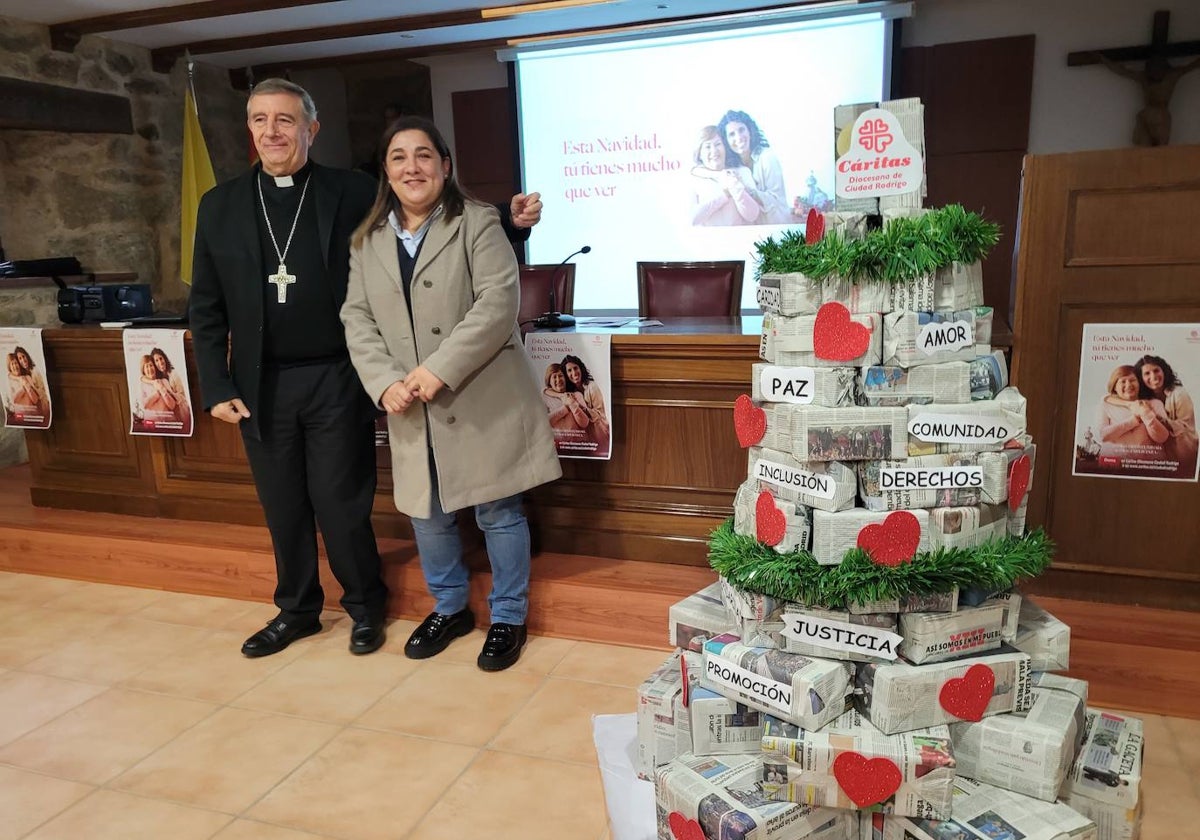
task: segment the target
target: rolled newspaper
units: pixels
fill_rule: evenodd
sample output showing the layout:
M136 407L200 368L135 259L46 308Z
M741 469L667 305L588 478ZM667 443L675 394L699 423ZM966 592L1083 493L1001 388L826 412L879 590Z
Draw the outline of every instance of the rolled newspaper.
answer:
M695 822L702 837L726 840L849 840L857 837L857 813L772 801L764 798L758 784L763 772L761 754L714 757L684 754L657 770L654 777L659 838L696 837L686 826Z
M701 660L694 654L676 651L638 687L637 719L638 741L637 770L639 777L646 779L653 778L654 769L674 758L677 752L677 722L675 716L675 700L683 692L683 670L681 658L689 663L689 674L699 671L693 664Z
M1026 400L1014 387L1005 388L994 400L984 400L963 404L908 405L908 442L907 453L909 457L941 453L981 451L1000 451L1010 442L1022 439L1026 431Z
M976 358L975 311L971 309L954 312L893 311L883 316L883 337L882 356L884 365L896 365L906 368L956 361L968 363Z
M930 311L953 311L982 306L984 301L981 263L977 261L970 264L954 263L931 274L906 283L895 284L891 291L890 300L891 310Z
M739 486L734 503L734 530L737 534L751 537L783 554L807 549L810 541L811 523L811 509L799 504L775 497L770 490L761 489L756 481L748 481Z
M1014 590L1002 593L998 593L983 601L980 605L996 605L1002 607L1004 611L1004 615L1001 638L1006 643L1011 645L1018 634L1019 618L1023 600L1022 595ZM1031 662L1031 666L1035 671L1044 669L1038 669L1036 663Z
M948 726L939 726L886 736L852 708L818 732L806 731L767 715L766 730L762 738L763 770L762 789L768 798L811 805L849 809L867 808L906 816L944 818L951 816L955 759ZM874 772L886 761L895 766L893 779L898 785L886 797L868 783L873 777L863 769L869 761Z
M668 644L686 650L701 652L703 641L728 631L732 625L721 598L721 587L718 581L703 589L672 605L668 614Z
M853 507L856 496L856 474L853 466L839 461L802 461L789 453L763 446L749 448L749 479L760 489L768 489L778 498L810 507L832 511Z
M971 400L983 400L994 399L1008 384L1008 372L1006 358L1002 350L997 349L980 353L976 358L969 363L969 384ZM955 402L955 400L936 400L940 402Z
M797 459L812 461L855 461L906 457L908 436L906 410L902 408L849 407L841 408L795 407L791 414L791 452Z
M906 406L910 404L947 403L964 403L972 401L972 366L975 362L952 361L943 363L906 368L898 365L879 365L862 368L858 385L862 404L868 406Z
M840 367L880 364L882 347L882 317L876 313L854 313L849 315L849 322L865 329L866 346L862 353L856 357L836 360L818 357L815 345L815 332L818 315L778 316L764 317L763 329L771 331L768 343L773 349L773 355L763 357L768 361L781 366Z
M811 658L778 650L749 647L732 635L718 636L705 643L701 684L707 688L784 719L805 729L818 729L841 714L847 707L855 667L850 663Z
M1055 801L1074 759L1083 731L1087 692L1087 682L1059 677L1031 688L1032 706L1027 712L989 717L979 722L962 722L949 725L959 775L1049 802Z
M954 783L953 818L947 821L919 820L911 817L887 816L881 819L871 835L872 840L989 840L993 838L1011 840L1096 840L1096 824L1065 804L1046 802L959 776Z
M924 612L955 612L959 607L959 591L956 587L953 591L938 593L912 594L889 600L861 603L850 603L847 610L853 614Z
M736 623L734 631L744 644L827 659L860 662L894 661L900 637L895 634L897 617L893 614L852 615L844 611L825 610L788 603L777 617L761 621L745 618Z
M822 297L821 280L814 279L800 273L763 273L759 278L756 291L756 300L759 306L764 312L779 315L790 316L816 313L823 301Z
M930 547L929 511L916 509L907 511L915 520L919 531L916 541L909 544L911 534L904 534L904 539L890 539L889 534L898 528L899 520L890 518L901 512L878 512L855 508L838 512L829 512L814 510L811 553L820 565L838 565L846 552L861 545L871 551L871 541L877 537L885 542L889 549L894 549L905 555L900 560L908 559L916 554L928 551Z
M1008 461L1001 453L946 453L908 458L861 462L857 464L859 488L865 507L870 510L891 510L921 508L956 507L1005 501L1007 497Z
M1017 633L1011 645L1031 657L1031 668L1040 671L1061 671L1069 669L1070 627L1055 617L1027 597L1021 602Z
M829 407L852 406L857 403L857 382L856 369L852 367L784 367L756 362L752 367L752 399L756 401L807 404Z
M891 285L880 281L853 281L835 276L826 279L821 288L824 303L835 302L845 306L851 313L883 313L891 311Z
M756 753L761 752L761 743L766 715L741 703L705 688L698 687L691 691L686 712L676 718L685 722L688 729L687 738L679 744L690 743L690 749L681 749L680 753L689 751L699 756Z
M889 734L963 720L1025 710L1031 706L1029 657L1017 651L917 666L901 662L886 664L863 664L858 666L854 704L879 729Z
M1086 797L1094 800L1132 809L1139 803L1144 741L1143 725L1140 719L1089 708L1086 712L1085 733L1083 743L1062 791L1064 795Z
M963 608L953 613L906 613L899 617L899 632L903 639L900 648L901 655L908 661L915 664L940 662L999 648L1002 643L1002 632L1005 609L1000 605Z

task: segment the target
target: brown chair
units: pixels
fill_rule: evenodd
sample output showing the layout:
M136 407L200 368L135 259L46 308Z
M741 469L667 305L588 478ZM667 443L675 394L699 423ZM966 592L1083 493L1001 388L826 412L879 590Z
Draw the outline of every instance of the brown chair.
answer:
M517 322L527 329L530 325L526 323L549 311L550 305L550 280L557 270L555 297L555 307L559 313L573 314L573 302L575 266L572 262L565 265L519 265L520 277L520 305Z
M721 317L734 316L739 313L744 269L744 260L707 262L637 262L639 316L655 318L670 317Z

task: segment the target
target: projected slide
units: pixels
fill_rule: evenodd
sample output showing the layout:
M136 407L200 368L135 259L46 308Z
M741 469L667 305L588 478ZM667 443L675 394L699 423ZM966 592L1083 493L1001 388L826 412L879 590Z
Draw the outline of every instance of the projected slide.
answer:
M530 263L557 263L586 243L593 251L576 259L575 310L636 309L636 261L746 259L748 279L752 277L754 242L802 222L809 208L831 209L834 186L833 108L839 104L882 99L888 22L842 20L767 26L535 52L516 56L523 184L544 194L545 212L529 243ZM753 282L743 289L743 307L754 307Z

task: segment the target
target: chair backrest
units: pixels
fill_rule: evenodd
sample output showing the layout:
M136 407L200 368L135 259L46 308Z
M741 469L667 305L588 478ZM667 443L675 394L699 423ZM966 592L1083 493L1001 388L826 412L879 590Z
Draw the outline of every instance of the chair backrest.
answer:
M744 260L705 262L637 262L639 313L640 317L707 317L730 316L739 314L744 268Z
M550 283L551 277L558 271L555 286L556 306L559 312L573 315L573 302L575 267L574 263L568 263L564 266L552 265L520 265L520 303L518 322L522 323L533 319L549 311Z

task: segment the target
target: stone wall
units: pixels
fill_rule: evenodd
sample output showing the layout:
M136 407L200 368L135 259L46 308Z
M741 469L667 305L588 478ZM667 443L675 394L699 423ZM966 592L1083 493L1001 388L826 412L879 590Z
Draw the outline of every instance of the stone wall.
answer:
M47 27L0 17L0 75L129 97L135 133L129 135L0 130L0 237L8 258L27 259L74 254L89 271L137 272L139 282L150 282L161 308L182 306L187 290L179 280L179 212L183 96L187 70L181 60L168 76L151 69L149 50L93 36L84 37L73 54L51 50ZM226 70L197 63L194 76L202 123L218 180L232 176L246 164L247 137L244 126L245 92L232 90ZM53 286L16 291L0 291L0 315L6 323L56 324Z
M0 130L0 241L9 260L74 255L91 272L136 272L139 282L151 283L159 308L181 310L188 292L178 279L182 122L186 69L180 61L169 76L152 71L149 50L93 36L84 37L73 54L51 50L47 27L0 16L0 75L129 97L135 133L129 135ZM218 181L231 177L247 165L248 139L245 127L245 92L233 90L226 70L196 62L193 72L200 117ZM58 326L55 286L43 282L15 288L0 288L0 325ZM23 431L0 428L0 467L27 460Z

